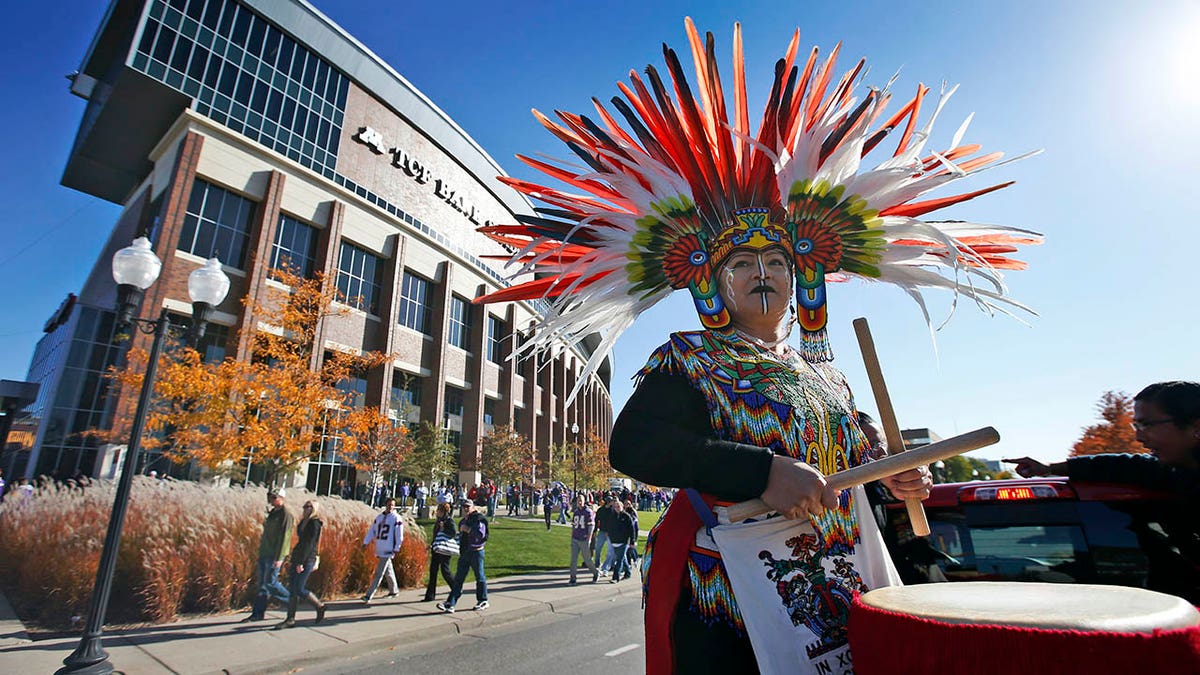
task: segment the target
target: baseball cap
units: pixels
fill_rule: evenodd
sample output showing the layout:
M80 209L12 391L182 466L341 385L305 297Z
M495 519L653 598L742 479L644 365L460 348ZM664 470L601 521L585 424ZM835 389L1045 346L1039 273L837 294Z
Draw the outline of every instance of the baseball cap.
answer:
M286 493L285 488L281 487L276 488L272 488L268 490L268 497L277 496L281 498L286 498Z

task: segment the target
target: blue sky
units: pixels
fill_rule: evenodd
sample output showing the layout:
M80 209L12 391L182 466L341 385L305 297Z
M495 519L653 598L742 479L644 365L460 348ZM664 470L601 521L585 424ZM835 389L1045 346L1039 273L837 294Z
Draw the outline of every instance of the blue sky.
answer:
M1018 185L944 212L947 217L1018 226L1043 232L1047 243L1022 253L1031 269L1006 276L1013 296L1038 310L1027 326L962 303L933 343L915 305L895 288L854 282L830 288L830 321L834 347L864 409L875 410L849 322L859 315L869 317L901 426L931 428L944 437L991 424L1003 435L999 446L974 453L983 458L1028 454L1044 459L1060 459L1095 416L1094 405L1105 389L1135 392L1150 381L1200 378L1195 341L1200 332L1192 269L1197 265L1188 200L1196 191L1200 150L1200 3L1178 0L1149 3L769 2L450 3L318 0L315 5L388 62L446 112L514 176L535 177L512 157L516 153L567 154L533 119L529 109L590 112L590 96L608 100L628 71L662 63L661 42L686 52L683 16L716 35L719 53L729 54L733 21L743 22L751 100L760 102L793 28L800 27L802 49L844 42L840 65L847 69L862 55L871 67L866 83L880 85L900 69L896 99L907 98L919 82L962 84L935 127L934 146L947 142L967 113L976 112L967 140L1013 154L1044 147L1045 154L958 185L972 189L1011 178ZM101 1L66 0L52 3L6 3L7 38L0 42L6 105L0 107L0 232L0 284L10 290L0 304L0 378L23 379L42 324L68 292L77 292L120 209L57 184L85 103L69 94L64 76L76 69L105 8ZM613 394L619 408L630 392L629 377L670 330L697 326L688 298L678 294L649 312L617 345ZM932 292L926 297L937 324L950 312L951 296Z

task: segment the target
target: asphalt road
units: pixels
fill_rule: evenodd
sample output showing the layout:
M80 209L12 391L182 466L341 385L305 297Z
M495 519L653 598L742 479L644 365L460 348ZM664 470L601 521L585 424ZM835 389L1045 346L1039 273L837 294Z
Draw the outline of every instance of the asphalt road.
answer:
M435 639L308 667L301 672L323 674L380 675L398 673L419 673L431 675L459 675L478 672L529 675L606 675L644 672L645 647L639 596L632 594L576 608L570 612L548 613L490 628L482 627L459 635L450 631L445 639Z

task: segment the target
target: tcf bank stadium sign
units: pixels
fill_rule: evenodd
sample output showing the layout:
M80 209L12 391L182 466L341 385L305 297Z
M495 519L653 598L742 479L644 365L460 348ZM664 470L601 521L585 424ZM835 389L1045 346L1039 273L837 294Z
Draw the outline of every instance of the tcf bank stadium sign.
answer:
M392 157L391 161L392 165L403 170L406 174L421 184L433 183L435 195L468 218L475 225L481 225L475 206L458 194L458 190L443 180L434 176L431 170L417 159L399 147L385 148L386 144L381 133L368 126L360 127L352 139L368 147L375 154L388 154ZM484 221L483 225L492 225L491 221Z

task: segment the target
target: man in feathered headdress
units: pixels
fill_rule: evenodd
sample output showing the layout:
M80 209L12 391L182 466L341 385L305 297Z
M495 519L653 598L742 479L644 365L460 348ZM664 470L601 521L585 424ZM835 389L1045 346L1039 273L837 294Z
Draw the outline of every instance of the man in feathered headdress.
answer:
M696 72L695 91L685 77L676 52L664 47L670 82L649 66L645 80L634 72L612 103L628 125L624 127L597 101L597 119L559 112L560 124L538 114L539 119L589 165L585 172L523 157L525 161L588 195L577 195L515 179L506 182L550 205L540 216L482 230L517 251L512 260L539 278L486 296L477 301L553 298L555 310L529 345L535 349L599 331L603 339L578 381L583 383L635 317L677 288L690 291L704 330L676 333L652 354L613 430L610 457L613 467L645 483L683 488L646 542L647 671L654 673L778 667L761 642L748 637L744 614L764 607L740 607L719 549L708 534L713 506L756 497L801 527L786 538L787 556L762 550L760 574L775 584L774 615L804 636L805 662L786 665L791 672L811 672L846 649L846 619L852 593L897 582L871 518L859 518L860 496L832 493L823 476L872 460L846 379L834 366L826 331L826 282L854 276L899 284L924 308L920 287L941 287L968 296L987 309L1022 308L1006 297L999 270L1024 267L1004 254L1041 240L1037 234L1006 227L920 220L922 215L1008 185L924 201L913 201L936 187L998 164L1000 153L977 155L980 146L960 144L966 125L943 152L925 151L933 122L915 128L927 87L890 117L882 115L891 95L886 89L854 95L864 63L834 80L836 51L821 64L814 49L802 66L797 62L798 30L779 64L759 129L750 130L739 27L734 32L734 101L727 111L711 33L703 43L689 19L687 26ZM917 469L883 481L897 498L928 496L929 472ZM894 154L873 169L861 170L862 161L893 129L901 132ZM797 348L786 341L797 323L801 334Z

